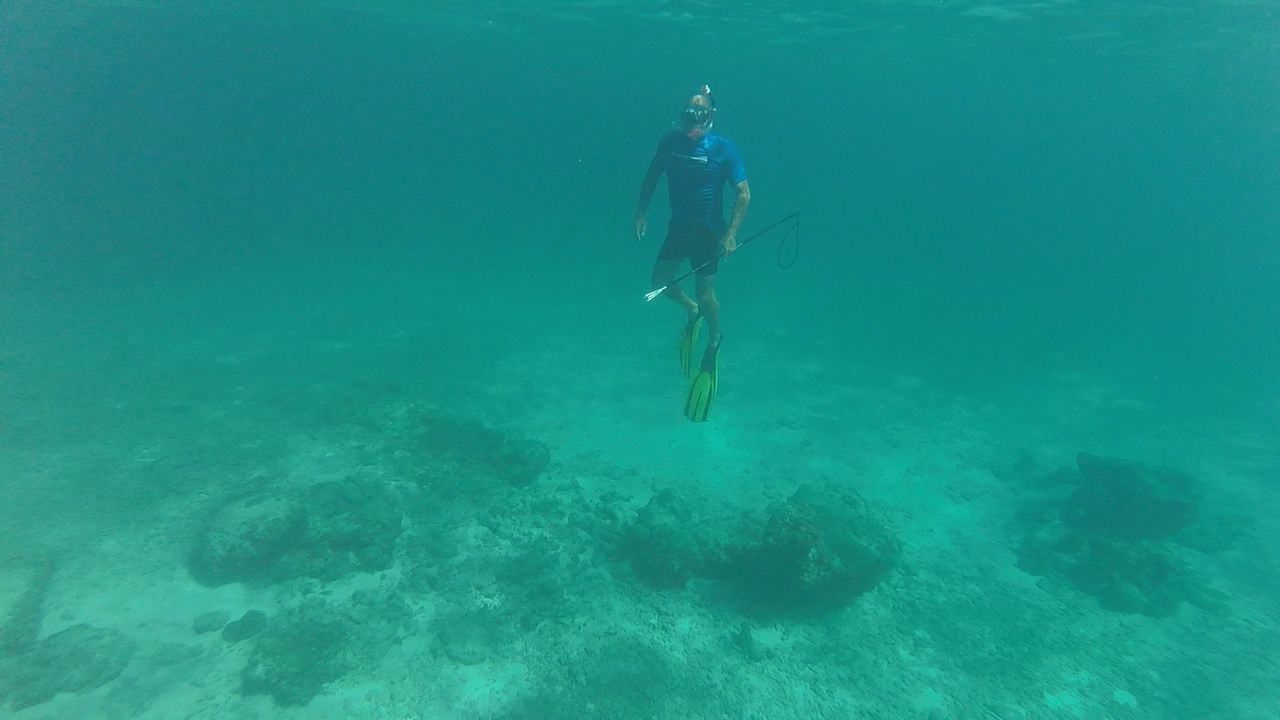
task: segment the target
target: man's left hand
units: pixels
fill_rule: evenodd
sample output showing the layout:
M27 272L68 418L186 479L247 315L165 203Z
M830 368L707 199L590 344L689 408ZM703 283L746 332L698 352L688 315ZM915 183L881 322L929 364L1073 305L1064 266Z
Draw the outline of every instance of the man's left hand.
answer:
M724 256L727 257L735 251L737 247L736 235L733 233L727 233L722 241L722 244L724 252Z

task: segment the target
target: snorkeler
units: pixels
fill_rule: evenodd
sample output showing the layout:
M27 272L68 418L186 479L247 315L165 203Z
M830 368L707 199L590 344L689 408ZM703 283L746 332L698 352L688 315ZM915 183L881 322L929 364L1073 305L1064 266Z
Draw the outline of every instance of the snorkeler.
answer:
M686 103L680 114L679 125L662 136L642 184L634 221L636 238L643 241L647 230L646 211L661 175L666 171L671 215L666 238L660 250L652 272L652 285L685 309L688 317L679 346L680 365L687 378L692 376L685 407L686 417L698 423L706 420L717 389L718 354L722 341L719 307L714 290L719 258L732 254L738 245L736 237L750 203L750 191L743 162L737 149L729 140L712 131L717 107L709 86L704 85ZM675 279L685 260L695 269L695 300L690 298ZM708 329L708 342L695 374L693 362L699 331L705 319ZM731 216L727 226L723 216L723 188L727 181L736 191Z

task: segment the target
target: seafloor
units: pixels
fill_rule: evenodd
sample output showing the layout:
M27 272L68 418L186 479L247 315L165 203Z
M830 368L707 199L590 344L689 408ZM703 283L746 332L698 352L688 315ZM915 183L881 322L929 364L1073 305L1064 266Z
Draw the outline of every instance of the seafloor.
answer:
M521 319L522 332L477 331L472 324L260 320L257 327L182 322L185 312L131 306L33 323L5 349L0 660L0 716L23 718L584 718L1257 719L1278 717L1275 445L1264 426L1175 415L1103 377L1061 372L995 396L949 389L921 375L863 366L818 341L799 359L764 331L726 346L721 396L712 422L698 427L680 417L672 308L655 309L635 327L574 335L576 318ZM334 323L348 334L303 331Z

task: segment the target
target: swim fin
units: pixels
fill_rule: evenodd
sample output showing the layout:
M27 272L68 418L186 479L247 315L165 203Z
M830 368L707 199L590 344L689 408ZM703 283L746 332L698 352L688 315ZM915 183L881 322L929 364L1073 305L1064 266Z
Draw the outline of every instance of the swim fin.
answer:
M701 314L690 316L682 334L679 345L679 359L681 368L686 378L691 377L693 369L693 355L704 318Z
M722 337L713 344L708 344L701 363L698 374L692 379L686 400L685 414L688 419L695 422L705 422L708 418L709 413L717 391L718 379L718 358Z

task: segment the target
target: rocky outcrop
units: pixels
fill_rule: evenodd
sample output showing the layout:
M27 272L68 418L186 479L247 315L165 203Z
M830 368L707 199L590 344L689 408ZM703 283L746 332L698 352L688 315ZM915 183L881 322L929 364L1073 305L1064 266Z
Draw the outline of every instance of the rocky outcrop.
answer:
M90 691L111 682L123 672L133 656L135 644L117 631L79 624L53 634L37 643L27 652L0 660L0 702L9 700L16 710L47 702L60 692L78 693Z
M275 495L242 499L228 504L213 513L200 532L186 563L193 576L203 583L214 586L231 582L266 583L305 576L329 581L354 572L376 572L390 567L403 516L398 504L384 485L371 482L323 482L295 495Z
M804 615L834 611L844 607L875 586L893 566L900 552L900 542L885 523L856 492L834 486L804 486L785 501L773 503L762 511L717 518L697 512L671 490L656 494L621 534L617 553L628 562L638 578L663 590L679 588L695 577L722 582L731 601L747 614Z
M1101 607L1112 611L1161 617L1173 614L1183 602L1207 604L1207 595L1190 562L1193 552L1179 540L1196 528L1199 518L1200 486L1190 477L1178 471L1122 460L1079 453L1075 466L1052 474L1043 484L1059 490L1056 501L1028 503L1019 517L1018 528L1022 537L1016 553L1019 567L1028 573L1064 580L1079 591L1096 598Z

